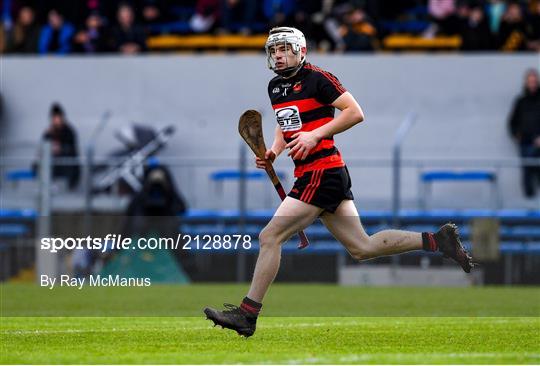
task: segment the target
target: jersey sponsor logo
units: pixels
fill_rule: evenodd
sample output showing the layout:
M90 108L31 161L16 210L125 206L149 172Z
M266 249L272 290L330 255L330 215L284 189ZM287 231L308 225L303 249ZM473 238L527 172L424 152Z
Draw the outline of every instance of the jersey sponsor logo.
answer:
M302 89L302 85L300 81L296 83L295 83L293 87L293 92L295 93L299 93Z
M300 113L298 107L293 105L275 110L277 121L281 128L283 132L290 131L296 131L302 129L302 122L300 118Z
M272 93L275 94L279 93L280 92L280 88L279 87L275 87L274 89L273 87Z
M282 89L283 87L283 91L282 96L285 97L287 96L288 90L291 86L291 83L283 83L284 84L281 84Z

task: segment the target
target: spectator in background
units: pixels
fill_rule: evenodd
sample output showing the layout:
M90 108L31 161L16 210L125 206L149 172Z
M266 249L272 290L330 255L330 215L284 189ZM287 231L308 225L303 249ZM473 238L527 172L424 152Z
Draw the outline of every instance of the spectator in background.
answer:
M522 9L519 3L514 2L509 4L504 15L503 16L499 31L499 39L498 44L500 49L504 51L509 51L524 50L526 47L526 40L527 29L523 14Z
M68 54L71 50L71 43L74 32L74 26L65 21L62 14L57 9L51 9L48 14L48 23L42 28L39 40L38 52L42 54L52 53L59 54Z
M425 32L424 37L428 38L435 34L455 34L455 25L456 15L455 17L456 5L455 0L428 0L428 12L433 23L431 27Z
M362 8L346 3L336 7L335 11L338 21L332 20L326 23L327 28L336 45L337 52L362 51L371 51L375 49L377 31L368 16Z
M235 23L240 25L239 31L244 34L251 34L253 25L257 12L257 0L221 0L221 24L224 31L226 32L237 31L234 28Z
M263 12L269 24L269 28L283 26L292 21L292 17L295 9L295 0L264 0L263 5Z
M87 17L85 27L84 27L78 31L74 38L75 52L86 53L98 53L106 51L106 39L105 30L103 26L103 19L99 14L94 12Z
M214 28L217 22L220 17L220 0L197 0L195 11L194 15L190 18L190 26L192 30L196 33L200 33L207 32Z
M10 53L36 53L38 49L38 44L40 33L40 29L35 20L35 14L33 9L27 6L20 9L13 28L5 34L5 52Z
M112 30L112 49L128 55L131 54L135 54L146 51L146 37L143 28L139 25L135 23L135 15L132 7L127 3L123 3L119 5L117 12L117 19L118 25Z
M468 18L461 31L462 43L461 49L468 51L483 51L493 49L493 39L488 22L485 15L483 7L479 5L475 5L470 9Z
M489 20L490 25L490 29L493 34L497 34L499 31L501 21L504 14L506 10L506 2L503 0L491 0L487 7L487 12Z
M141 19L144 25L159 23L165 21L167 14L167 8L165 2L162 0L142 0L140 8L141 15Z
M519 149L520 154L522 158L540 158L540 88L538 71L531 69L525 73L524 93L515 100L509 121L510 132ZM527 198L532 198L536 193L536 189L540 182L540 167L523 166L522 171L522 181L524 193Z
M527 48L534 51L540 51L540 1L537 1L529 18L527 23L528 25L528 37L529 41L527 44Z
M377 31L371 20L362 8L357 7L351 9L344 14L343 19L343 23L340 28L340 34L345 45L345 51L373 51L375 48L376 35Z
M297 29L301 29L305 36L308 43L308 49L313 49L326 50L330 49L331 40L325 28L324 23L327 19L330 12L333 1L321 0L323 1L303 0L296 0L296 10L294 14L294 25Z
M183 198L179 193L170 170L167 167L160 165L145 167L143 181L143 185L141 190L135 194L127 209L126 216L171 216L175 217L186 212L186 204ZM140 224L135 226L140 228Z
M51 142L53 160L53 178L63 178L67 180L70 189L75 189L79 181L80 169L78 164L68 165L58 163L54 163L55 158L78 158L77 137L75 131L67 121L62 106L55 102L51 107L50 114L50 126L44 133L43 138Z

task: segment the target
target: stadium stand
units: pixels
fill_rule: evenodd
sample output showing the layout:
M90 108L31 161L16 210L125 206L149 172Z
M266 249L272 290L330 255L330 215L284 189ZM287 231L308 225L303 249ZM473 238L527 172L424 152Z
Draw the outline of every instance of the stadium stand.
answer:
M282 9L285 13L279 23L267 13L266 2L258 2L251 18L233 20L217 14L231 11L219 7L203 10L197 2L155 1L158 16L149 17L145 7L139 7L136 1L131 2L135 11L135 27L144 27L148 49L153 52L196 50L261 50L264 43L264 36L270 27L286 23L304 29L309 39L313 39L315 48L324 51L334 51L338 52L384 50L388 51L449 50L477 51L481 50L528 51L538 50L540 6L538 1L503 1L503 15L499 16L499 9L490 1L449 1L451 12L442 17L432 9L429 1L401 2L381 1L375 6L369 1L333 1L326 2L291 2L292 8ZM103 6L98 2L90 2L84 6L75 6L72 1L59 1L37 5L30 1L7 1L2 10L1 37L0 48L3 53L38 53L36 32L42 36L52 34L45 21L51 10L60 15L59 22L77 30L70 33L63 33L61 53L73 52L90 54L100 52L117 52L112 33L117 27L116 1ZM210 24L204 32L194 25L194 16L202 13L206 16L216 14ZM466 24L480 23L479 28L485 29L488 40L479 40ZM371 40L363 45L357 42L362 37L367 37ZM89 29L86 24L91 18L94 24ZM54 53L60 50L47 50Z

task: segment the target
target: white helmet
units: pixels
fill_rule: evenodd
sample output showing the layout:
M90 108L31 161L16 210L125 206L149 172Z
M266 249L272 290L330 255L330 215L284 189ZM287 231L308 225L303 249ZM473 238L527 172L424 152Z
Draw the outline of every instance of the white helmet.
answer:
M270 69L280 75L294 75L301 67L305 60L305 56L302 56L301 49L306 47L306 39L303 33L298 29L291 27L277 27L271 29L265 45L265 49L267 56L267 64ZM281 70L277 70L275 63L271 55L270 48L275 47L279 44L284 44L287 48L289 44L293 52L298 57L298 65L288 66Z

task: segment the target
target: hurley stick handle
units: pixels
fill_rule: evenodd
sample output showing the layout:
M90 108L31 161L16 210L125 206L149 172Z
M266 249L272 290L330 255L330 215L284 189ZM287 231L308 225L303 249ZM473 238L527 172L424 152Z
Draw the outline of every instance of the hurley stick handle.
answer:
M254 110L248 110L240 117L238 129L240 134L257 157L263 160L266 160L266 167L265 169L277 192L282 201L286 198L286 194L276 173L270 161L265 159L266 147L263 136L262 129L262 117L260 113ZM309 245L307 237L303 231L300 231L299 234L301 241L297 248L301 249Z

